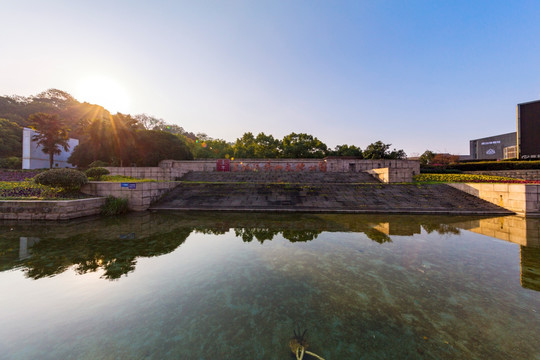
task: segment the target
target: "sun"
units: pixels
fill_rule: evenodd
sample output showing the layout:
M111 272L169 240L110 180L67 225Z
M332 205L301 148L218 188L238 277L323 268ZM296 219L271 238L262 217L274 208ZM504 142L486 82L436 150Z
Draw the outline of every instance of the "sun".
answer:
M80 101L100 105L111 112L113 114L118 112L125 113L129 113L130 99L125 89L115 79L104 76L93 76L82 79L74 96Z

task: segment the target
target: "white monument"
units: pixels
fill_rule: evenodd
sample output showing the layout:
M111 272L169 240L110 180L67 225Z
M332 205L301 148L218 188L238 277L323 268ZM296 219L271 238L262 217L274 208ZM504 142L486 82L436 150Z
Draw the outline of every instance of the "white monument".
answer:
M22 169L34 169L49 168L49 155L44 153L41 146L38 145L33 139L34 134L35 135L39 133L29 128L23 128L23 135L22 148L23 152L22 163ZM79 143L79 139L68 139L69 149L66 153L62 147L60 154L55 154L53 161L53 168L59 168L74 167L67 162L67 161L73 150Z

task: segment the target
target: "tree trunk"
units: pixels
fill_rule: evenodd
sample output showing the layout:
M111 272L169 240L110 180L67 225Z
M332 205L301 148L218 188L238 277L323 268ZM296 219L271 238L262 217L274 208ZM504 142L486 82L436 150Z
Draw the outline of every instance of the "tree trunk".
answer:
M50 170L51 169L53 168L53 162L54 154L52 151L49 155Z

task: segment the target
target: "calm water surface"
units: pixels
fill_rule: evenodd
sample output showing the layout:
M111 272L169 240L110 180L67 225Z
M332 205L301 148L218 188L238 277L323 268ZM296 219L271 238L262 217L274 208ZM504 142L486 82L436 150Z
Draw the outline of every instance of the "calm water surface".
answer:
M146 213L111 219L94 219L56 224L0 222L0 359L294 359L288 345L294 329L305 330L310 350L327 359L540 359L540 220L515 217L489 218L416 216L171 213Z

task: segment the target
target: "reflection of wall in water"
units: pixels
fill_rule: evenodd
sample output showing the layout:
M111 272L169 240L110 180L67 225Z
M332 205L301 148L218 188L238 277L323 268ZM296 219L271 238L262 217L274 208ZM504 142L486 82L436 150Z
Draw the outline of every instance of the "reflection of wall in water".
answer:
M462 222L454 225L463 229L477 233L529 247L540 247L540 219L536 218L528 218L516 216L503 217L473 220Z
M381 223L373 225L372 226L374 229L388 235L392 235L411 236L415 234L420 234L421 230L421 225L418 223L409 222L405 223L401 222L384 222L386 223Z
M530 247L520 246L521 272L521 283L522 287L538 291L540 291L540 248L536 248Z
M35 237L20 237L19 250L19 260L23 260L29 257L30 253L29 249L35 244L40 241L40 239Z

